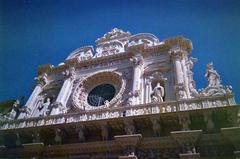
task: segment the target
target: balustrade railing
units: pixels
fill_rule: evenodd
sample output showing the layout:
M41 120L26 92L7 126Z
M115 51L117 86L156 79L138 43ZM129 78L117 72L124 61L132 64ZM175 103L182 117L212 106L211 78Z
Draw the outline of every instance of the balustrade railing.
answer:
M131 105L122 107L104 108L105 109L92 110L84 112L73 113L69 114L65 114L46 116L35 117L16 120L12 120L0 121L0 130L15 129L19 128L36 127L59 124L70 123L85 121L89 121L106 119L126 117L144 115L152 114L165 113L184 111L200 109L204 109L216 107L223 107L228 106L235 105L234 96L219 96L217 97L205 97L189 99L186 99L178 101L174 101L158 103L147 103L139 105Z

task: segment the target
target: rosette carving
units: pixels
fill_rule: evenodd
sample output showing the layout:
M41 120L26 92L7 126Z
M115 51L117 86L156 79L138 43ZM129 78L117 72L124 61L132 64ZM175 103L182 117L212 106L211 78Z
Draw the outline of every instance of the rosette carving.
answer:
M72 96L72 98L73 106L78 109L83 110L90 110L106 108L114 106L116 106L122 101L122 97L125 90L126 85L126 81L122 78L122 74L120 73L106 71L103 71L92 74L81 80L79 80L78 84L77 84ZM90 105L88 101L88 97L90 92L96 87L103 84L109 84L113 86L114 86L115 90L116 90L113 98L109 101L105 101L103 105L95 106Z

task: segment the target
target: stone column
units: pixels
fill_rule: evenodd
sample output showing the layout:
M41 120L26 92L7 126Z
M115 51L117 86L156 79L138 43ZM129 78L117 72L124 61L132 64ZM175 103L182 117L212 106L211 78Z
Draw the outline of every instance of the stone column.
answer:
M132 103L130 104L135 105L136 105L140 103L140 95L142 79L143 63L143 58L141 54L137 54L133 56L130 60L132 62L133 66L133 85L131 94L132 98Z
M148 80L144 83L146 83L145 87L146 85L145 90L145 103L150 103L149 99L151 98L149 98L150 94L149 89L150 85Z
M175 70L175 76L176 86L176 90L177 98L179 99L186 98L187 96L185 84L184 77L184 71L182 65L182 60L186 53L187 52L179 48L174 48L176 49L171 49L169 52L169 53L172 58L174 64Z
M145 103L151 103L151 91L152 93L151 79L150 78L152 77L147 77L145 80Z
M186 89L186 94L187 98L190 98L191 97L189 89L189 85L190 81L189 83L188 71L186 63L187 57L184 57L182 60L182 64L181 62L182 66L184 79L184 86Z
M60 91L56 100L53 105L52 112L51 110L51 115L55 115L57 114L64 113L66 110L66 104L71 93L71 90L73 86L73 82L75 77L75 72L74 68L70 68L70 69L65 71L63 74L64 74L66 79L65 80Z
M39 96L38 95L42 92L42 88L47 84L47 74L45 73L41 75L40 75L37 77L35 77L35 80L37 80L37 84L35 88L29 98L25 105L26 105L26 107L30 109L31 113L30 112L31 116L33 112L34 114L35 106L37 105L35 105L37 101ZM26 114L25 113L21 113L18 118L20 119L25 117Z

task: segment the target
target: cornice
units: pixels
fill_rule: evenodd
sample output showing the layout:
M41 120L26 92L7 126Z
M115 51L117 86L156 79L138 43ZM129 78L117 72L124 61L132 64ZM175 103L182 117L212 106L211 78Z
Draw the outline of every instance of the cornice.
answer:
M151 54L160 53L158 54L166 53L172 48L177 46L186 51L189 53L192 51L192 45L191 41L187 39L182 36L175 36L177 37L170 38L155 44L151 46L146 45L148 44L143 43L136 45L127 46L125 49L125 52L123 52L116 54L106 56L98 57L93 57L93 58L80 61L76 58L64 60L64 64L57 66L54 67L53 65L49 64L40 65L38 69L38 74L47 73L57 73L61 72L70 67L74 67L79 68L92 65L99 64L104 63L102 62L107 62L110 60L112 61L117 60L126 59L130 57L135 53L139 53L143 55L143 57L147 57L151 55Z

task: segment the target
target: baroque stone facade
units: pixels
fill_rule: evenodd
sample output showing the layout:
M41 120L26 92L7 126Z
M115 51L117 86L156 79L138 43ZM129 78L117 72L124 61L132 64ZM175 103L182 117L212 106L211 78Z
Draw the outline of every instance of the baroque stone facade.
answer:
M192 69L197 59L190 56L192 49L191 41L183 37L179 36L162 41L152 34L144 33L134 35L116 28L96 40L96 49L92 46L81 47L69 54L65 61L57 66L43 65L39 67L36 86L25 105L23 104L21 99L16 100L9 112L1 114L0 131L1 137L0 158L7 158L65 158L82 158L86 159L105 158L113 159L118 158L122 159L177 158L191 159L200 158L239 158L240 150L240 110L235 102L232 87L222 85L220 78L212 63L208 64L205 76L208 81L207 87L196 91Z

